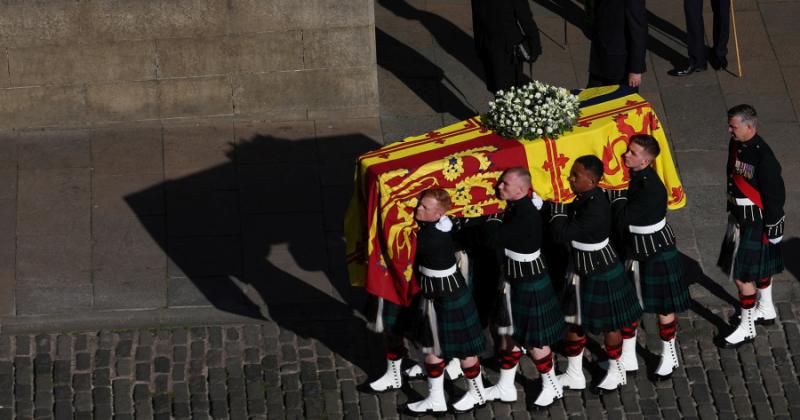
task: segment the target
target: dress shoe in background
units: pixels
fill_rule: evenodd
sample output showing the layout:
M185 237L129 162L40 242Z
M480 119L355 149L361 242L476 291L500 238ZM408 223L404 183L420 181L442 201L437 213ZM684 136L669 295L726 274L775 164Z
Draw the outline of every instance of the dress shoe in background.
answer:
M672 76L679 77L687 76L697 72L705 71L707 69L707 65L699 66L691 65L686 66L688 67L682 68L676 68L668 71L668 74Z

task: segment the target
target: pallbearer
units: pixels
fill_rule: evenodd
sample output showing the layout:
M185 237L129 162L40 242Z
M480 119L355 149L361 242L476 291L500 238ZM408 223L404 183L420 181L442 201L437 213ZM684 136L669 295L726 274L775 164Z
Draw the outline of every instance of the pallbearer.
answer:
M739 290L741 313L740 323L732 333L720 341L720 345L726 348L733 348L753 340L756 334L755 323L773 323L777 315L772 302L772 276L783 271L784 265L779 245L783 237L785 190L780 164L769 146L757 133L757 115L753 106L742 104L728 110L729 131L731 135L727 169L727 181L729 225L718 264L725 270L736 283Z
M628 280L613 248L609 242L612 220L611 208L608 199L597 185L603 174L603 164L596 156L588 155L577 158L571 169L569 180L572 190L577 196L569 206L559 203L552 203L551 231L555 241L571 246L571 270L573 274L568 281L567 290L574 290L576 309L574 314L569 314L567 321L569 325L564 347L568 358L568 369L558 378L562 386L573 389L585 389L585 379L582 369L583 352L586 341L584 331L604 334L606 351L609 359L608 369L604 378L597 386L597 391L612 390L626 384L626 372L620 361L622 346L621 328L630 324L641 316L641 309L632 283Z
M683 272L679 253L676 248L674 233L666 221L667 203L667 193L666 188L651 164L660 152L659 144L651 135L642 134L632 136L627 150L623 157L625 165L629 168L630 180L628 190L608 191L617 224L623 231L627 271L632 277L645 312L658 314L659 334L663 343L660 362L655 372L658 378L668 378L678 365L675 336L676 332L676 312L683 312L689 308L690 300L688 289L682 281ZM635 351L636 347L635 324L623 330L623 352L621 360L627 371L638 369ZM626 338L626 330L633 332Z
M562 387L555 374L553 355L549 346L563 338L564 320L544 260L541 255L542 233L542 221L537 207L541 207L543 201L533 192L533 200L527 195L532 190L530 173L525 168L512 168L505 172L498 185L498 196L507 202L507 208L500 218L492 217L488 219L485 228L489 244L503 255L502 273L503 279L497 320L498 332L501 336L500 357L501 372L498 383L486 389L486 398L490 401L512 402L517 400L517 391L514 383L515 375L522 352L522 347L527 348L542 379L542 390L535 402L535 406L544 407L563 396Z
M477 356L484 348L485 344L476 308L469 288L464 277L458 269L455 254L456 250L451 233L454 223L444 214L453 206L450 197L444 189L429 189L422 194L414 216L420 227L418 232L415 257L416 277L421 287L420 316L416 326L421 327L415 338L425 354L424 360L429 390L427 398L406 405L405 410L410 415L438 414L448 410L443 388L445 360L455 357L461 359L461 367L468 384L468 392L452 406L455 412L466 412L485 404L486 398L482 380L480 362Z

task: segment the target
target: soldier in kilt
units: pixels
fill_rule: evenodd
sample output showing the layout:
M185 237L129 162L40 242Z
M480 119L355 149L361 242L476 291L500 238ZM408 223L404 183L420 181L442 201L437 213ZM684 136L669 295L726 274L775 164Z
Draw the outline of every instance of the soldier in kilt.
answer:
M662 341L662 350L660 362L655 372L657 378L667 378L678 365L675 337L677 324L675 313L687 310L691 304L688 288L683 281L683 270L679 254L676 248L674 232L666 221L667 203L666 188L656 172L650 165L660 152L658 142L651 135L639 134L631 137L627 152L622 156L630 174L630 181L628 190L608 190L616 224L622 231L627 266L632 275L644 312L658 314L659 335ZM622 363L627 372L638 370L636 354L636 322L631 325L622 329L623 341Z
M718 341L721 347L734 348L752 340L756 337L755 323L772 324L777 315L772 300L772 277L784 270L780 244L783 237L785 215L783 209L785 201L785 190L780 164L769 146L757 133L757 114L753 106L742 104L728 110L729 131L731 135L727 168L727 183L729 222L718 264L736 282L739 292L741 311L739 326L730 334Z
M443 387L445 360L455 357L460 358L462 371L469 384L468 392L452 406L455 412L466 412L485 404L485 391L482 383L480 362L477 355L486 347L480 321L470 290L464 277L457 267L455 254L456 248L452 236L453 222L444 214L453 206L450 197L444 189L431 189L425 191L420 198L415 217L420 226L418 233L415 255L416 277L421 289L419 316L415 323L418 328L414 338L425 354L424 360L427 376L429 394L423 400L407 404L405 408L406 413L417 416L442 413L448 410Z
M573 192L577 194L575 201L567 207L560 203L552 203L551 232L556 242L571 245L571 269L565 295L570 297L570 290L573 294L575 311L564 311L569 324L564 346L568 361L568 368L558 379L562 386L572 389L585 389L585 382L582 367L583 352L586 340L584 331L604 334L606 351L609 361L607 373L597 386L597 392L613 390L627 383L626 373L620 361L622 346L621 328L629 325L641 317L641 309L632 283L628 281L614 249L609 242L612 224L611 205L598 185L603 173L603 163L595 156L588 155L577 158L571 169L569 180ZM561 305L572 306L572 302L565 302Z
M517 392L514 381L523 346L527 349L542 379L542 390L534 403L537 407L546 407L563 396L562 388L555 375L553 354L549 346L560 340L564 333L564 320L541 252L542 238L542 223L539 211L543 201L533 191L533 200L527 195L532 189L530 173L525 168L511 168L504 173L497 187L499 197L507 202L506 211L500 216L490 217L484 226L487 241L502 257L502 280L499 294L498 315L496 321L501 342L499 354L501 369L499 382L486 390L486 400L512 402L517 400Z

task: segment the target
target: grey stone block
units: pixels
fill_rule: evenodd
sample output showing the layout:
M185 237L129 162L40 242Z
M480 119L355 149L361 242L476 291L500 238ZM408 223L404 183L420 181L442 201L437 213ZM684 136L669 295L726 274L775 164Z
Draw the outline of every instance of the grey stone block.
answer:
M55 235L33 236L20 236L18 240L17 263L17 284L20 289L27 289L40 287L65 288L71 286L89 286L91 282L90 268L91 260L90 239L76 232L73 236ZM22 308L19 303L18 295L18 308Z
M253 74L244 74L234 77L233 94L236 114L248 114L279 111L282 113L289 110L307 110L306 94L301 87L306 85L307 78L304 71L292 71L290 72L273 72ZM0 108L0 118L3 112Z
M2 31L0 35L4 40L5 45L12 46L23 46L41 44L63 44L80 37L80 27L78 23L80 16L80 9L78 4L67 2L52 3L47 5L21 2L16 4L4 7L0 24Z
M94 270L102 273L107 280L111 276L115 276L119 279L124 276L116 274L121 271L130 272L134 271L160 273L162 277L165 275L166 259L163 248L166 242L163 216L143 216L138 220L126 212L121 214L107 208L95 206L92 222L94 241L92 260Z
M48 169L89 168L91 164L90 159L90 152L89 131L85 130L28 130L20 133L18 140L18 162L19 168L25 170Z
M75 126L86 120L87 114L86 104L82 86L37 86L12 89L0 89L0 119L3 128L16 127L38 127L58 125Z
M73 168L69 169L19 171L18 218L17 225L18 235L64 235L68 234L79 235L88 233L90 197L90 170L83 168Z
M159 102L160 94L159 89L160 85L153 81L138 81L136 82L114 82L102 84L90 84L86 86L86 114L83 118L90 121L102 122L129 121L158 118L161 104Z
M62 46L40 46L21 48L8 49L10 83L14 86L49 85L62 85L116 81L152 80L156 77L155 45L152 40L94 44L88 45L74 44L66 48Z
M140 122L133 124L123 124L90 130L93 167L96 175L158 174L163 173L164 164L163 157L162 129L160 122Z
M302 37L304 53L303 65L307 69L320 68L359 67L368 66L376 61L374 46L374 26L353 26L323 29L309 30L304 31Z
M231 94L231 86L229 78L225 76L197 77L196 78L163 80L158 83L158 92L160 116L165 117L203 116L218 115L231 115L233 111L233 104Z
M148 269L144 268L129 270L107 269L95 270L93 275L94 287L94 308L99 309L136 309L161 308L167 306L167 292L165 267L158 269Z
M184 38L160 39L156 41L159 67L158 72L160 78L171 78L193 76L199 76L220 75L228 73L230 69L228 45L225 37L213 37L211 38Z
M238 291L240 287L229 278L217 276L201 277L194 276L190 279L185 277L170 277L168 294L170 307L193 306L215 306L225 308L246 308L251 302L245 295Z
M232 72L247 73L254 73L276 71L298 70L303 68L304 61L308 59L304 54L303 47L304 34L296 29L288 31L279 31L228 37L226 41L226 47Z
M82 4L80 26L82 35L88 39L113 40L141 39L143 35L151 39L211 36L220 35L226 32L226 2L221 0L187 0L179 2L153 3L148 2L125 4L105 2Z
M16 292L16 299L17 315L23 315L62 314L77 310L85 310L90 309L92 301L92 289L91 285L76 285L69 287L48 287L18 288Z

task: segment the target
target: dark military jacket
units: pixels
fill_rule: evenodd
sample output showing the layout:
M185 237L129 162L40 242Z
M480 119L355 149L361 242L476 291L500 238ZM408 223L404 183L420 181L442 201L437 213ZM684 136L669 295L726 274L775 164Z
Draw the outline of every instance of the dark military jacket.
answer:
M542 223L540 214L528 196L515 201L508 201L508 206L503 214L502 223L488 222L486 226L487 241L491 247L498 249L506 249L523 254L530 254L540 250L542 238Z
M456 264L455 254L456 248L451 233L443 231L436 227L437 222L419 222L420 229L417 235L417 240L415 256L415 263L420 266L435 270L444 270L449 268Z
M626 196L613 200L612 205L616 224L624 241L626 258L642 260L675 246L675 238L671 228L666 224L659 230L648 233L635 233L631 231L631 227L651 226L664 220L667 212L667 191L659 176L652 167L649 166L639 171L630 171L630 180Z
M610 235L612 226L612 214L610 204L604 193L598 187L587 192L579 194L573 202L567 208L566 215L555 213L550 220L550 230L554 240L559 243L569 244L573 241L589 244L596 244L608 239ZM576 272L582 275L599 271L617 262L617 255L610 244L600 250L588 252L581 251L573 247L571 254Z
M744 142L730 141L727 168L728 211L735 216L739 224L761 224L767 232L771 239L783 235L783 229L785 194L785 188L783 179L781 175L781 166L770 147L757 133L751 140ZM755 206L747 206L737 205L736 199L747 198L753 202Z

